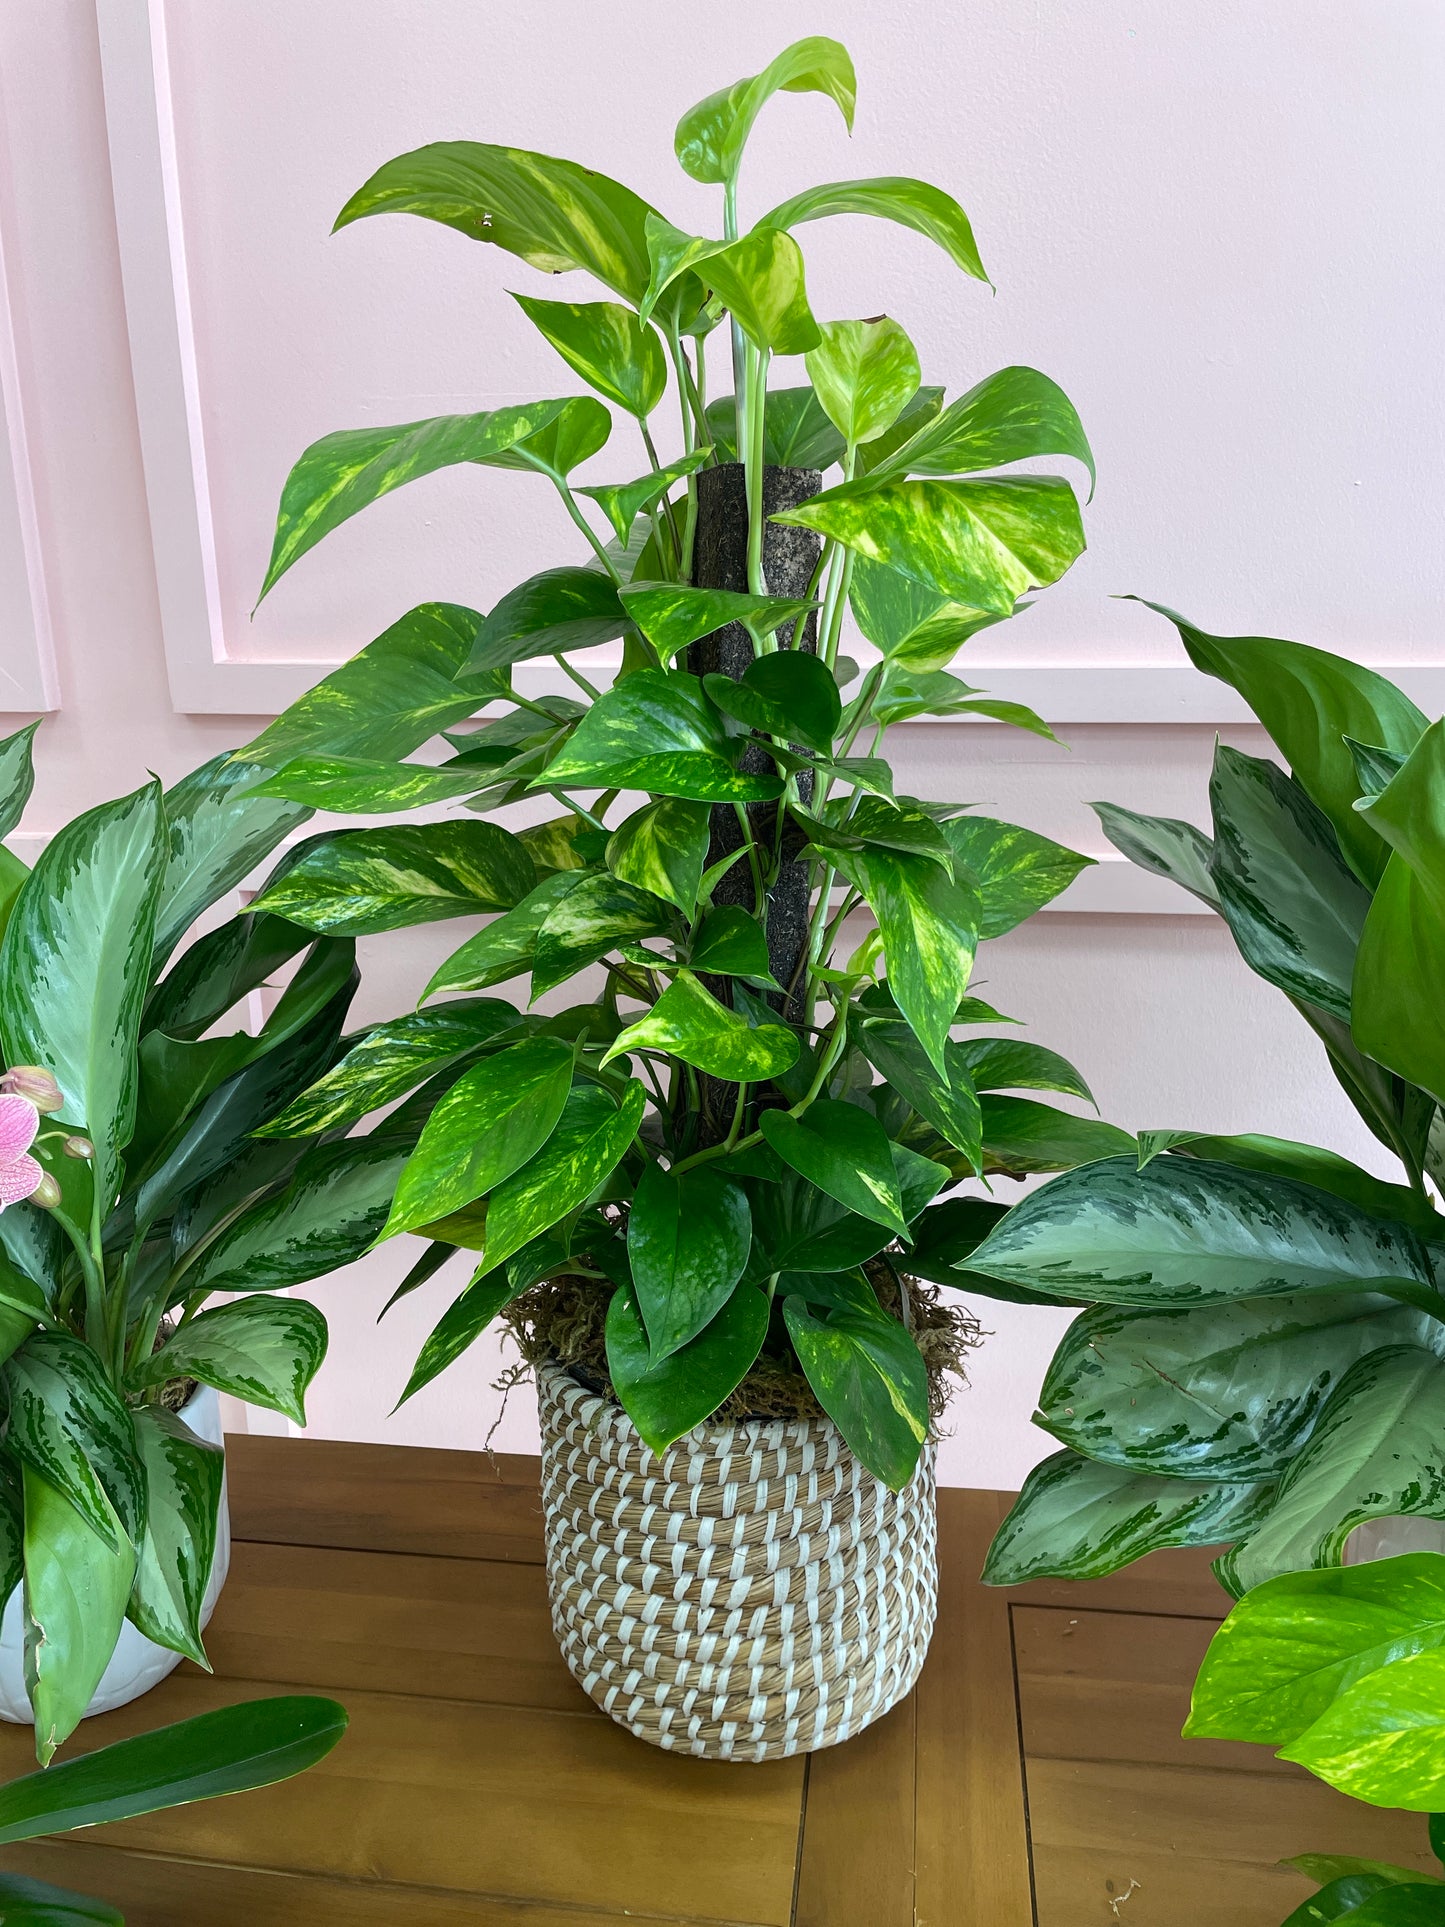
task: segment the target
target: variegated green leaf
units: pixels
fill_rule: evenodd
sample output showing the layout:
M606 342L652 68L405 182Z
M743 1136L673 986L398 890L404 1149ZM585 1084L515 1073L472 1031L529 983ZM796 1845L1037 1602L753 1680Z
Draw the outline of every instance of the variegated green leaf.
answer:
M445 416L393 426L336 431L311 445L294 465L283 488L271 557L261 591L262 598L298 559L341 524L394 489L443 468L462 464L555 469L563 448L568 469L602 448L610 432L610 418L602 404L589 397L574 397L457 416Z
M68 1333L45 1331L34 1334L0 1371L9 1400L8 1448L67 1498L92 1531L113 1547L122 1543L112 1536L118 1514L122 1535L136 1541L144 1528L145 1480L137 1459L132 1421L95 1352Z
M231 890L295 828L312 814L304 798L280 801L257 786L265 771L223 752L165 792L166 859L157 908L155 951L157 968L168 957L199 914Z
M680 672L646 669L627 675L595 702L534 786L571 785L602 788L628 788L707 801L766 801L782 793L781 776L740 774L735 767L736 750L716 709L708 702L698 678Z
M863 321L845 321L821 324L822 343L807 355L806 366L820 404L847 443L853 446L876 439L892 426L917 391L921 379L917 353L905 330L896 322L885 316Z
M532 577L501 598L483 623L469 662L470 671L494 669L540 655L592 647L624 634L629 618L610 579L595 569L568 566L546 570Z
M1004 466L1023 459L1058 454L1074 457L1087 468L1092 486L1095 478L1094 456L1073 405L1058 385L1035 369L1015 365L990 376L940 412L889 457L869 470L869 482L876 485L909 475L944 477Z
M533 998L539 997L622 945L667 933L677 922L673 908L661 899L608 872L587 876L555 904L538 930L532 962Z
M838 41L815 35L791 44L760 74L739 81L711 95L689 110L677 124L674 145L681 166L695 180L721 184L735 180L747 138L761 109L777 91L821 93L834 100L851 132L856 94L856 79L850 57Z
M0 741L0 837L8 836L18 825L33 788L33 739L40 725L38 720Z
M1430 1650L1401 1658L1350 1684L1312 1726L1280 1751L1280 1757L1301 1765L1339 1791L1375 1805L1432 1813L1445 1808L1445 1654ZM1396 1927L1429 1927L1445 1918L1445 1897L1437 1886L1392 1886L1352 1917L1358 1922L1398 1923ZM1386 1906L1387 1894L1405 1904Z
M1175 882L1213 908L1219 908L1219 893L1211 870L1212 842L1195 825L1176 819L1145 816L1104 801L1091 804L1110 842L1132 862L1151 873Z
M829 754L840 725L842 700L832 671L815 654L799 650L782 649L759 657L747 667L739 681L719 673L703 677L706 694L722 712L752 729Z
M515 906L533 889L536 869L514 834L493 823L452 821L338 832L317 840L280 878L266 887L251 906L253 912L270 911L309 929L350 936L369 934Z
M752 1224L747 1196L739 1184L703 1166L678 1173L653 1163L647 1164L632 1200L627 1227L628 1260L654 1363L670 1356L699 1334L723 1308L746 1268L752 1240Z
M806 222L835 215L856 214L889 220L918 232L942 247L962 270L983 282L988 281L966 213L954 198L926 182L907 177L892 176L823 184L807 189L771 210L764 218L765 225L788 229Z
M804 1295L789 1295L783 1303L787 1332L813 1392L842 1435L855 1457L895 1492L909 1484L930 1429L928 1372L914 1338L879 1306L870 1286L859 1279L855 1301L813 1308Z
M685 456L661 469L625 484L579 486L574 492L595 500L607 516L619 540L625 542L640 517L652 513L677 481L695 473L707 461L711 451L704 448Z
M24 1551L25 1675L34 1713L37 1757L44 1767L79 1724L114 1651L132 1589L137 1556L120 1521L112 1511L103 1532L94 1531L68 1498L27 1463L24 1470L25 1547Z
M668 797L645 806L625 819L613 833L606 846L606 861L613 875L638 889L674 905L690 918L694 913L709 845L709 808L704 802Z
M422 1002L442 992L483 989L506 981L530 967L539 930L554 906L582 880L583 871L565 870L543 878L513 909L491 921L457 950L438 969L423 992Z
M766 1142L791 1168L853 1212L883 1224L899 1236L907 1237L898 1177L887 1136L877 1118L852 1104L821 1098L798 1116L775 1110L765 1112L759 1124Z
M162 1383L171 1378L191 1377L252 1404L279 1412L298 1425L305 1426L304 1395L325 1357L328 1329L322 1313L307 1302L295 1298L252 1295L202 1312L184 1325L131 1376L139 1385Z
M658 1362L653 1359L633 1287L627 1283L615 1290L609 1303L606 1328L608 1370L619 1399L641 1438L659 1456L673 1443L709 1418L740 1384L757 1358L769 1328L769 1301L757 1287L746 1282L739 1285L707 1327L684 1346Z
M485 1257L489 1270L502 1264L525 1244L584 1204L622 1160L635 1136L647 1103L645 1088L633 1078L627 1084L620 1104L597 1085L579 1085L570 1092L559 1124L539 1153L492 1192L487 1213Z
M145 1532L141 1541L128 1617L145 1636L210 1670L201 1640L200 1614L213 1563L224 1478L224 1457L221 1449L197 1437L181 1419L158 1405L141 1406L134 1415L137 1449L145 1475L148 1497Z
M1001 612L982 612L970 603L961 603L896 569L855 554L850 586L850 604L862 634L897 668L909 674L908 688L901 696L896 690L897 677L893 673L874 711L886 721L903 720L898 706L921 701L914 693L918 677L940 671L975 634L1005 618ZM912 713L939 713L940 707L962 708L952 697L976 694L949 677L947 688L924 689L922 706L912 708Z
M646 1015L619 1031L602 1063L632 1051L654 1049L676 1057L721 1080L741 1083L766 1082L782 1074L798 1061L799 1045L795 1033L779 1023L750 1026L745 1018L720 1003L689 970L681 970Z
M1035 832L988 817L969 814L955 817L942 826L958 865L977 881L981 906L979 933L981 939L1000 937L1060 895L1093 860Z
M294 813L298 820L315 808L348 815L378 815L427 807L473 793L487 782L484 770L447 768L355 758L318 756L293 759L256 786L251 793L264 798L284 798L310 807Z
M640 323L633 309L610 302L579 304L541 300L513 293L513 299L573 371L608 401L642 419L657 407L667 386L666 356L655 330Z
M667 663L692 643L736 621L757 641L775 632L783 623L795 621L815 605L806 600L774 597L673 583L634 582L619 593L628 614Z
M1155 1551L1173 1547L1214 1544L1237 1538L1250 1529L1267 1509L1272 1488L1268 1484L1222 1483L1155 1477L1085 1459L1067 1450L1050 1457L1028 1475L1022 1493L993 1540L982 1576L987 1584L1016 1585L1040 1577L1099 1578Z

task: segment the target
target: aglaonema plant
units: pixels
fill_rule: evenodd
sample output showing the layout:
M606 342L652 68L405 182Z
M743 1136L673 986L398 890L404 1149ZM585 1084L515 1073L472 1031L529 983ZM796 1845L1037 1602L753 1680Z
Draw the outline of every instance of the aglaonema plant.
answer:
M894 1487L908 1482L929 1428L928 1384L917 1344L864 1266L885 1250L911 1275L947 1281L1001 1208L987 1200L933 1201L978 1174L1053 1169L1133 1142L1109 1127L1012 1091L1088 1092L1077 1071L1042 1046L981 1033L1006 1020L968 991L976 949L1055 897L1085 861L1045 838L967 809L899 794L882 747L892 725L925 715L979 716L1050 734L1032 711L986 697L947 669L961 646L1067 570L1085 541L1074 487L1055 475L993 472L1034 456L1092 457L1074 408L1052 380L1026 367L1003 369L946 406L898 321L816 319L795 229L833 214L873 215L917 231L978 282L986 279L965 211L940 188L894 176L806 188L742 229L738 172L754 118L778 90L824 94L852 125L854 69L836 41L809 38L682 117L675 148L688 175L721 188L721 235L685 233L626 187L569 161L476 142L444 142L388 161L346 204L338 227L391 211L420 215L550 272L585 271L615 298L581 303L517 294L518 307L594 394L328 436L305 451L285 483L265 592L328 532L395 487L450 464L510 468L550 484L581 557L529 577L484 614L441 604L415 609L243 752L276 771L256 794L362 815L460 802L464 818L337 831L300 858L255 906L335 936L377 932L480 911L497 913L435 972L417 1013L375 1030L290 1113L293 1129L338 1127L432 1075L452 1077L401 1177L385 1231L432 1238L410 1286L459 1246L481 1253L477 1273L427 1341L406 1392L424 1385L537 1280L572 1276L606 1305L606 1370L643 1437L658 1451L722 1406L764 1351L793 1359L860 1459ZM640 430L636 478L574 486L573 473L610 440L611 405ZM476 994L530 973L532 1003L593 971L578 1002L552 1016ZM550 656L578 693L525 693L514 669ZM577 652L621 642L611 687L596 687ZM562 811L516 831L488 816L540 798ZM708 400L713 330L723 330L730 391ZM870 649L861 675L842 651L849 610ZM442 730L451 752L441 763L402 761ZM772 383L777 358L801 359L804 382ZM459 732L455 716L494 700L500 711Z
M53 835L32 869L0 845L0 1093L0 1371L5 1415L0 1444L0 1603L22 1590L26 1680L43 1764L81 1720L127 1620L158 1645L206 1664L199 1621L215 1555L224 1466L220 1447L196 1436L176 1409L199 1383L304 1421L303 1395L326 1350L326 1323L314 1306L278 1293L361 1255L380 1227L415 1135L402 1117L380 1137L351 1139L325 1128L273 1142L252 1137L348 1051L344 1022L357 980L352 944L267 915L234 917L196 936L197 922L309 815L305 808L246 793L265 771L221 756L167 790L157 781L83 813ZM0 745L0 836L14 830L32 786L31 727ZM248 995L299 957L292 980L254 1035L243 1026Z
M282 1696L230 1705L98 1749L86 1755L0 1786L0 1846L9 1846L275 1784L303 1772L324 1758L346 1733L346 1710L333 1700L311 1696ZM124 1927L124 1916L107 1902L0 1869L0 1918L22 1927Z
M1437 1199L1445 1170L1445 1005L1438 994L1445 948L1445 723L1432 723L1386 678L1335 655L1284 640L1212 637L1176 617L1190 659L1242 693L1289 767L1221 745L1210 784L1213 837L1187 823L1096 805L1106 831L1126 856L1188 889L1222 916L1246 964L1284 993L1324 1048L1332 1070L1365 1125L1400 1166L1398 1181L1384 1181L1330 1149L1257 1135L1141 1132L1137 1158L1110 1158L1060 1176L1015 1207L971 1256L971 1266L1043 1301L1082 1305L1044 1380L1037 1421L1066 1448L1035 1471L993 1546L986 1576L1001 1583L1041 1574L1099 1576L1161 1546L1226 1544L1215 1570L1236 1595L1294 1572L1337 1567L1357 1526L1387 1516L1445 1518L1445 1297L1438 1288L1445 1230Z

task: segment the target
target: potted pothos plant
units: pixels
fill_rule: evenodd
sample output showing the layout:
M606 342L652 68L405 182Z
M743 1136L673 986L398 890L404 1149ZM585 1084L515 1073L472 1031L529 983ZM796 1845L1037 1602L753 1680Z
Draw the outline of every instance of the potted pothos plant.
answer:
M1065 1448L1035 1471L994 1543L985 1576L1003 1584L1034 1575L1099 1576L1163 1545L1227 1544L1215 1570L1235 1595L1290 1573L1336 1567L1367 1534L1376 1550L1401 1548L1401 1532L1445 1517L1445 1305L1438 1281L1445 1229L1437 1198L1445 1170L1445 1018L1437 960L1445 954L1445 732L1382 675L1333 654L1285 640L1214 637L1175 617L1191 661L1241 692L1288 766L1220 745L1211 778L1212 838L1190 824L1096 805L1106 831L1125 855L1188 889L1222 915L1246 964L1284 993L1323 1047L1332 1071L1366 1126L1401 1168L1386 1182L1330 1149L1257 1135L1209 1135L1178 1129L1140 1133L1137 1158L1110 1158L1060 1176L1017 1205L975 1248L968 1267L1016 1294L1082 1306L1046 1374L1037 1421Z
M46 1765L83 1716L135 1698L187 1656L205 1665L202 1631L225 1577L229 1546L218 1391L304 1421L303 1397L326 1349L326 1324L315 1307L279 1293L359 1256L381 1227L410 1146L405 1117L368 1139L324 1129L271 1142L253 1137L348 1050L344 1019L357 982L352 944L268 915L225 918L197 936L197 924L309 814L303 807L244 793L263 772L221 756L167 790L156 781L83 813L52 836L32 869L0 845L0 1248L0 1603L0 1718L35 1721L38 1758ZM15 829L32 785L31 727L0 744L0 837ZM249 993L297 958L300 966L255 1034L239 1025Z
M686 173L722 189L721 236L686 233L621 184L563 159L480 143L446 142L388 161L341 210L338 227L391 211L419 214L548 272L586 271L612 298L578 303L517 294L521 310L593 394L328 436L305 451L285 483L264 594L331 530L395 487L450 463L501 467L544 479L564 507L575 558L526 579L485 613L437 604L414 610L241 752L275 773L251 793L357 815L460 802L461 818L340 830L316 842L252 907L331 935L373 933L481 911L496 913L437 969L415 1013L375 1029L269 1130L338 1129L429 1077L450 1079L401 1175L383 1237L416 1232L432 1242L401 1288L415 1288L459 1247L480 1253L475 1274L426 1342L404 1395L426 1384L501 1315L539 1377L553 1618L572 1670L595 1699L643 1738L698 1754L757 1759L842 1740L909 1690L934 1617L931 1425L971 1326L933 1287L1002 1207L936 1200L979 1174L1054 1170L1133 1140L1018 1090L1088 1093L1078 1072L1044 1047L994 1034L1005 1019L968 988L976 950L1058 895L1086 860L1041 836L951 803L900 795L882 745L891 726L924 715L984 717L1050 734L1030 710L989 698L948 671L961 646L1066 571L1085 543L1074 486L1058 476L997 471L1032 456L1092 457L1073 405L1042 373L1009 367L946 405L898 321L816 319L794 230L836 213L900 221L986 280L965 211L940 188L894 176L806 188L743 229L738 170L754 119L778 90L825 94L852 125L854 69L836 41L809 38L683 115L675 148ZM614 427L608 403L641 430L636 479L573 483ZM571 989L573 1002L549 1014L483 993L528 973L535 1001ZM550 656L577 693L527 693L514 669ZM492 815L541 798L553 814L513 830ZM580 652L621 642L609 688ZM849 611L869 647L862 672L843 651ZM770 381L777 357L801 358L803 380ZM666 401L674 415L675 456L653 415Z

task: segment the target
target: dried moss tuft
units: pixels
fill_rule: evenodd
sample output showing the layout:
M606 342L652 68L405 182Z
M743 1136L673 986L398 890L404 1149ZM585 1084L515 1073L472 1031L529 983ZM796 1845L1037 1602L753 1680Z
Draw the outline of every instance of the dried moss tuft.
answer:
M566 1275L542 1281L513 1300L501 1315L528 1366L551 1360L564 1366L589 1389L615 1399L607 1365L604 1330L611 1289L588 1278ZM909 1325L928 1370L930 1410L936 1433L956 1381L966 1383L965 1356L984 1336L977 1320L962 1307L945 1301L938 1286L900 1275L887 1259L876 1259L864 1268L885 1310ZM816 1418L824 1414L791 1352L774 1332L746 1377L714 1415L720 1420Z

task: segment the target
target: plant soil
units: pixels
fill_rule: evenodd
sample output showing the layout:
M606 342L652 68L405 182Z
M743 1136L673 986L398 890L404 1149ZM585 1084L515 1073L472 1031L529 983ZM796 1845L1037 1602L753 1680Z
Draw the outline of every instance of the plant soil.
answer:
M551 1360L565 1366L583 1386L616 1401L606 1361L605 1327L610 1291L592 1279L564 1275L538 1283L512 1301L501 1314L528 1366ZM937 1286L900 1275L886 1260L875 1260L863 1267L885 1310L906 1324L918 1345L928 1371L930 1408L935 1436L953 1389L950 1380L966 1383L965 1357L984 1336L976 1319L961 1307L944 1301ZM713 1416L719 1421L820 1418L825 1416L797 1362L782 1338L780 1305L763 1351L741 1383Z

